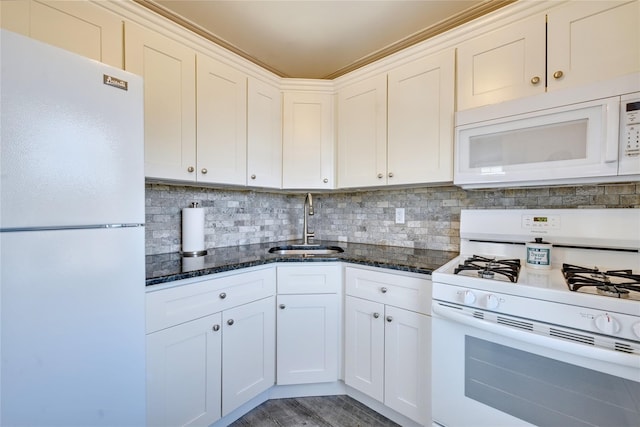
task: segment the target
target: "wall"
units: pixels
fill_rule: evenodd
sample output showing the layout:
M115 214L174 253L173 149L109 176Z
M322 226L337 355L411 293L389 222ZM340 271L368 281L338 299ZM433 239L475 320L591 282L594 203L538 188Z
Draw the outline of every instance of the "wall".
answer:
M314 194L315 215L308 220L318 239L459 251L459 215L461 209L470 208L520 209L527 208L640 208L640 182L636 183L592 186L547 187L531 189L463 190L453 186L338 193ZM180 251L181 209L196 200L206 209L205 226L205 243L208 248L297 239L301 238L304 194L287 194L147 184L146 189L146 249L148 255ZM394 224L396 207L405 208L405 224Z

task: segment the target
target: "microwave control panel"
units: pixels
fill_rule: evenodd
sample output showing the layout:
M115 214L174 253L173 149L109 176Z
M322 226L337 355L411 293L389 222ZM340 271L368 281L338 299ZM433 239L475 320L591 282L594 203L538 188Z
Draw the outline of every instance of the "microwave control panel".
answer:
M633 100L631 101L623 102L622 109L623 107L623 129L622 142L624 145L624 157L635 157L640 156L640 100Z

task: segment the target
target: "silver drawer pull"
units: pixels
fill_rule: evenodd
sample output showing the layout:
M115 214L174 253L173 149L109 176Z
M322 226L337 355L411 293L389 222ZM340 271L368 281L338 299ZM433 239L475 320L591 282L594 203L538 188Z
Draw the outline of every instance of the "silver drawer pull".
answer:
M230 326L234 324L234 320L233 319L229 319L227 322L228 325Z
M380 314L376 312L377 313L373 313L373 317L376 319L380 317Z
M385 287L383 287L379 290L383 293L387 293L388 289Z
M227 294L223 292L224 293L220 293L219 298L221 299L225 299L227 296Z
M213 324L212 330L215 332L219 331L220 327L220 325L216 324L214 326Z

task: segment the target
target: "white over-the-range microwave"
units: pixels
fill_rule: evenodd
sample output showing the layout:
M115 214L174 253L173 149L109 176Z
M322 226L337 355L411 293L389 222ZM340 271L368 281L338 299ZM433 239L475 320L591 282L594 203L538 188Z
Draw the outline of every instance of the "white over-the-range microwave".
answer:
M456 113L454 184L466 188L481 188L640 181L640 74L634 74L587 86L548 93Z

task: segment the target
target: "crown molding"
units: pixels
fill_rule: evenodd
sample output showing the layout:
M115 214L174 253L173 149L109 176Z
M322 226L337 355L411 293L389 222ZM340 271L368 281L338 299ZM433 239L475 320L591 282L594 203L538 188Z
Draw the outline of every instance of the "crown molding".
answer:
M517 1L515 0L486 0L479 4L471 7L451 17L368 55L322 78L326 80L332 80L414 45L494 11ZM136 3L164 17L206 39L276 75L283 78L292 77L256 58L229 42L219 37L207 30L160 5L153 0L132 0Z

